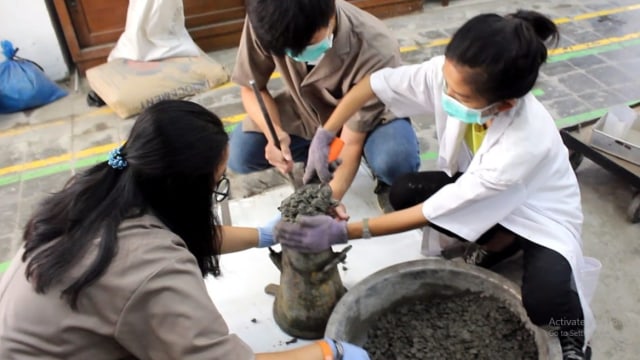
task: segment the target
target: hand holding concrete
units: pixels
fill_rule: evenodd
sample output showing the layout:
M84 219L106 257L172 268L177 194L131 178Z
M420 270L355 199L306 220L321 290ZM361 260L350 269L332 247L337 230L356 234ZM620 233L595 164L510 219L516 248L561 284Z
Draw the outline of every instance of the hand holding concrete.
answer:
M328 183L332 178L332 173L329 168L329 152L330 146L336 135L319 126L311 142L309 149L306 168L304 173L303 182L307 184L317 175L321 183Z
M274 227L274 236L284 247L288 247L298 251L310 253L323 251L329 249L333 244L347 243L347 222L337 220L327 215L317 215L313 216L299 216L294 224L286 221L281 221Z
M351 218L350 217L347 212L345 205L342 203L340 203L334 207L331 208L328 214L329 215L330 215L337 220L342 220L347 221Z
M275 225L280 221L282 216L279 211L278 214L262 226L257 228L258 232L258 248L268 247L274 245L275 241L273 233Z

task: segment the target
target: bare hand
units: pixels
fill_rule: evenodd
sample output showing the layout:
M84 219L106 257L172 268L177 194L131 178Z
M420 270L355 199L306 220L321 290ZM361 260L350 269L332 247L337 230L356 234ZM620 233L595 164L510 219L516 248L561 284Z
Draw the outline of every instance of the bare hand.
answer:
M285 133L280 135L280 149L277 149L273 143L274 142L268 142L265 148L265 157L270 164L279 170L282 174L291 173L294 164L289 146L291 141L289 135Z
M331 215L334 219L347 221L351 218L350 217L347 212L345 205L343 203L339 203L338 205L330 209L329 215Z

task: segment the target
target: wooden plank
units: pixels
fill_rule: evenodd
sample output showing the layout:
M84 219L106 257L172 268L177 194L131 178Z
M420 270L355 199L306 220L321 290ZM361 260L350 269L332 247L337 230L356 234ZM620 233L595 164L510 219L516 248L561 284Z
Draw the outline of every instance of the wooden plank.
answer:
M80 46L76 37L75 32L74 26L71 20L65 0L54 0L54 7L58 16L63 32L67 46L72 57L75 61L80 52Z
M125 28L128 4L128 0L113 0L105 1L83 0L75 0L82 4L83 14L85 21L88 38L87 46L93 46L116 42Z

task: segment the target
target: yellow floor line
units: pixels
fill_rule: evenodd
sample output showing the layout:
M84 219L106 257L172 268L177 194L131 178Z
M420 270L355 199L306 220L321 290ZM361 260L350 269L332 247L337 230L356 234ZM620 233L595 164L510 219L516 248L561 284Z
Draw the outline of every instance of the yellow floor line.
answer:
M566 47L553 49L549 51L549 55L557 55L569 52L578 51L630 40L640 38L640 32L637 32L618 37L612 37ZM68 161L74 158L72 153L61 155L16 165L0 168L0 176L11 173L20 172ZM115 144L110 144L94 148L99 150L94 151L90 148L81 153L76 154L75 158L81 158L106 152L113 148ZM246 115L245 113L240 113L222 119L226 124L240 122ZM91 113L95 114L104 114L104 110L100 109Z
M616 8L603 10L581 14L571 17L565 17L554 19L554 21L557 25L571 22L580 21L619 13L637 10L640 9L640 4L633 4L635 5L624 6ZM422 48L428 48L446 45L450 42L451 38L441 38L427 42L429 43L418 45L413 45L400 47L400 52L403 53L416 51ZM218 87L218 90L235 86L231 81ZM556 51L554 55L569 51L575 51L573 50L565 50L566 48L562 48L560 49L553 49ZM274 72L270 78L271 79L276 79L281 77L280 72Z
M70 153L6 167L0 168L0 176L12 173L25 171L47 166L76 159L95 155L107 152L118 144L114 143L90 148L78 152L74 154ZM551 49L548 55L557 55L569 52L578 51L619 42L640 38L640 32L637 32L618 37L612 37L566 47ZM577 15L573 17L566 17L553 20L558 24L587 19L640 9L640 4L636 4L612 9L603 10ZM7 130L0 132L0 138L18 135L32 130L60 125L68 121L65 120L59 120L44 124L27 126L23 128ZM448 37L434 40L426 44L419 46L409 46L400 48L402 52L413 51L425 47L432 47L444 45L449 41ZM113 111L106 106L78 116L73 120L80 120L97 116L111 114ZM223 120L226 124L240 122L247 114L241 113L224 118ZM235 86L233 83L227 83L218 87L217 89ZM271 79L280 77L280 74L276 72L272 75Z
M57 120L41 124L28 125L14 129L7 129L9 130L0 131L0 138L7 137L15 136L34 130L57 126L69 123L69 118L64 120ZM113 110L107 107L104 107L85 113L77 115L71 115L72 121L79 121L90 118L103 115L108 115L113 113Z
M631 11L640 9L640 4L634 4L611 9L607 9L588 13L581 14L571 17L565 17L556 19L553 21L557 24L561 24L569 22L586 20L598 17L610 15L619 13Z
M595 41L573 45L571 46L561 48L557 48L549 50L549 55L558 55L566 53L589 49L593 48L626 41L640 38L640 32L637 32L617 37L612 37L601 39Z
M602 10L581 14L571 17L563 17L554 19L555 24L563 24L576 21L580 21L619 13L632 11L640 9L640 4L635 4L615 8ZM0 131L0 138L22 134L28 131L59 125L66 120L37 125L32 125L15 129ZM400 52L408 52L415 51L421 48L437 47L448 44L450 38L443 38L434 40L422 45L417 45L405 46L400 48ZM79 120L101 115L110 114L114 112L110 108L106 107L79 116L76 120ZM570 51L576 51L570 48L554 49L550 51L550 55L555 55ZM228 82L215 88L220 89L230 88L236 86L233 82ZM270 79L276 79L281 77L280 72L274 72ZM601 42L606 43L616 42L609 39L602 39Z
M10 129L0 132L0 138L5 137L10 137L19 135L33 130L50 127L62 125L68 123L68 120L55 120L57 121L48 122L43 124L33 125L28 125L24 126L14 129Z
M39 168L83 158L106 153L119 145L119 143L111 143L92 147L73 153L67 153L47 158L0 168L0 176L6 175L12 173L22 172ZM246 116L246 112L223 118L222 121L226 124L236 123L242 121Z
M38 168L58 163L66 162L71 160L73 155L70 153L66 153L66 154L50 157L43 159L15 165L10 166L2 168L0 168L0 176L5 175L10 173L21 172Z
M246 113L242 113L234 115L233 115L222 119L225 124L234 123L241 121L247 116Z

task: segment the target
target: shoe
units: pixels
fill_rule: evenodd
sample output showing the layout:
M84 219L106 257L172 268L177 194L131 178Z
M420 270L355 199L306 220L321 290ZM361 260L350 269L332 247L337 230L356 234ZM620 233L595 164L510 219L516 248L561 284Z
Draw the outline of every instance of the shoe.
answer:
M515 241L500 252L494 252L485 250L482 246L475 244L468 246L463 257L464 261L468 264L476 265L485 268L490 268L498 264L515 255L520 249L519 243Z
M585 351L582 350L584 343L583 336L574 336L562 335L563 331L562 330L558 337L561 345L562 351L563 360L591 360L591 347L587 346Z
M391 206L389 198L390 186L378 180L374 192L377 196L378 204L383 213L389 213L394 211L393 207Z
M101 107L107 104L104 101L95 91L91 90L87 95L87 103L89 106L96 107Z

